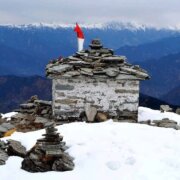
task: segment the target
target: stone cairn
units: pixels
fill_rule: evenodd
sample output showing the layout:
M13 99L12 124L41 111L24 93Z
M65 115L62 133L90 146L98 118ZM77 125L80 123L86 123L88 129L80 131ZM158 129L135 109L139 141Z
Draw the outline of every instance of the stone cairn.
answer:
M40 139L38 139L36 144L35 145L27 154L22 163L22 169L23 169L30 172L37 172L56 171L64 171L73 170L74 167L73 158L68 155L65 151L68 148L65 146L65 142L62 141L63 137L56 132L57 130L54 123L51 122L47 124L46 133L42 136L46 136L44 138Z
M146 71L141 68L137 65L132 65L126 62L126 60L127 60L125 56L121 56L115 55L112 49L104 48L99 39L94 39L90 45L90 49L80 51L73 55L66 58L62 58L51 60L47 66L46 67L46 76L50 78L54 78L53 77L57 78L58 76L71 78L82 75L92 77L99 77L104 76L108 78L114 78L120 74L131 74L141 79L149 79L149 77Z
M17 114L11 117L11 121L10 122L16 127L17 131L20 131L24 132L36 130L44 128L49 121L52 121L52 110L51 101L49 101L39 100L37 96L32 96L26 103L20 104L20 109L14 111L18 112Z

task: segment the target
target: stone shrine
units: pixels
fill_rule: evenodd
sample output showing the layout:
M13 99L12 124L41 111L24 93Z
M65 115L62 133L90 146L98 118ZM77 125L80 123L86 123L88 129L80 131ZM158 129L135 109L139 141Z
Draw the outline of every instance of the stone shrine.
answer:
M113 49L104 48L99 40L95 38L90 45L90 49L83 50L73 55L66 58L61 58L53 60L47 65L46 70L47 77L52 78L52 108L54 117L61 122L65 120L72 121L77 120L81 121L85 118L92 123L97 117L98 113L101 113L104 117L111 118L121 121L127 120L128 121L137 122L137 118L139 98L139 81L149 79L149 76L147 72L136 65L129 64L125 56L114 55Z

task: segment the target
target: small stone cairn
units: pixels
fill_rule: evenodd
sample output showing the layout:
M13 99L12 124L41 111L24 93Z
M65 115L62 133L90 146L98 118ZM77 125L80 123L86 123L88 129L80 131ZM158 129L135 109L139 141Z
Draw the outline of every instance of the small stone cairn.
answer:
M24 132L31 131L35 130L42 129L47 125L45 124L52 120L52 110L51 101L49 101L39 100L37 96L35 95L36 96L32 96L26 103L20 104L20 109L14 111L18 112L17 114L11 117L11 123L16 127L17 131L20 131Z
M22 163L22 169L23 169L30 172L37 172L56 171L66 171L73 170L74 167L73 158L68 155L65 151L68 148L65 146L65 142L62 141L63 137L56 132L57 130L54 123L50 122L46 129L46 133L42 136L46 136L44 138L40 139L38 139L36 144L35 145L27 154L25 158Z

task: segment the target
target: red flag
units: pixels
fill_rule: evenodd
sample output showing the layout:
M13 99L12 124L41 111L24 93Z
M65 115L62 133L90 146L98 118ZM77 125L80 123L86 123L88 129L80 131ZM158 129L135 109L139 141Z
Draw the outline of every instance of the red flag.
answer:
M82 30L78 24L77 22L76 24L76 28L75 26L74 30L77 34L78 47L78 51L84 50L83 49L84 39L84 35Z
M74 30L77 34L77 37L83 39L84 39L84 35L82 30L78 24L77 22L76 24L76 28L75 26Z

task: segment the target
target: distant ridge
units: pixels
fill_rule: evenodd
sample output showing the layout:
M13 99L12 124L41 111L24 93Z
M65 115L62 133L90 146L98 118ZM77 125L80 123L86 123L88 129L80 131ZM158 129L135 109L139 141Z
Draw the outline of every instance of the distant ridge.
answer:
M82 28L93 29L102 29L106 30L108 29L121 30L126 29L134 31L139 30L153 29L158 30L165 30L176 31L180 31L180 27L178 26L157 27L150 25L141 24L134 22L108 22L106 23L78 23L80 24ZM33 23L31 24L0 24L1 27L4 26L11 28L19 28L23 29L36 28L43 28L43 27L56 29L61 28L74 28L75 24L76 23Z

